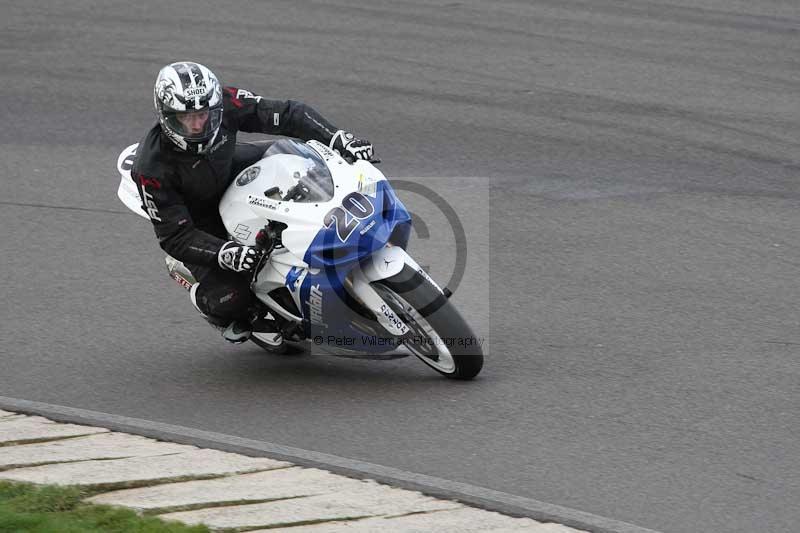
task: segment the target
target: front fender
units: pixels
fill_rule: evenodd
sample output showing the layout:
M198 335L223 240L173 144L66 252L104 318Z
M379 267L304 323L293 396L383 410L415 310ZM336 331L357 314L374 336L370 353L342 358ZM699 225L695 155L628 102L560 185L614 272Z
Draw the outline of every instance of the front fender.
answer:
M352 277L353 284L352 289L353 296L357 298L371 311L375 314L379 323L391 334L395 336L405 335L409 330L408 326L398 317L370 285L371 282L390 278L400 273L406 264L426 278L441 292L441 290L430 277L404 249L394 246L386 246L372 254L369 258L362 261L359 268L354 269Z
M376 251L365 260L361 262L359 271L368 282L389 278L398 274L402 271L404 265L408 264L416 270L420 268L416 262L404 249L394 246L386 246Z
M360 271L368 282L376 281L382 279L387 279L400 273L405 265L407 265L420 274L438 290L443 293L441 288L428 273L424 271L414 259L402 248L394 246L387 246L372 254L370 257L361 262Z

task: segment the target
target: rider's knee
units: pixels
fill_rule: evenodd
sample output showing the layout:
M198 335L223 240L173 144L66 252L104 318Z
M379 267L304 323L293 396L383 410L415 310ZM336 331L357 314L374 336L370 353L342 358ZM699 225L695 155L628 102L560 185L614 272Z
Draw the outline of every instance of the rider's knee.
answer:
M196 283L190 291L190 297L194 306L211 321L219 320L220 325L226 325L234 320L247 320L252 302L252 295L248 288L233 286L219 285L215 286L207 283Z

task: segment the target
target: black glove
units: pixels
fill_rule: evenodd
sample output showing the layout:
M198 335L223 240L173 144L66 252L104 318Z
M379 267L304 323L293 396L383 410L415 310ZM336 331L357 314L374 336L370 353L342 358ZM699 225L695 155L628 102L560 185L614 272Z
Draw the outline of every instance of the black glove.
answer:
M263 254L269 256L275 247L279 239L274 229L268 224L258 232L255 239L256 245Z
M338 130L334 135L329 144L329 147L339 152L341 156L352 160L359 159L369 160L373 158L374 150L372 144L367 140L356 138L352 133L342 130Z
M239 244L233 241L227 241L221 248L218 253L218 263L222 269L245 273L252 272L263 255L263 251L259 249Z

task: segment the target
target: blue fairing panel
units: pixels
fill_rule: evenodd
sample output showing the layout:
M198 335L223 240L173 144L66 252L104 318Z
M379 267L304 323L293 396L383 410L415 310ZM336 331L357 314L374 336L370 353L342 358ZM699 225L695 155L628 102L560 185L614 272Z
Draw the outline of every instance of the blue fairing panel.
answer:
M387 181L379 181L374 194L355 196L358 202L368 201L370 206L360 205L361 210L351 209L364 217L349 216L342 208L335 208L331 211L335 216L328 227L318 232L303 259L313 268L321 269L318 274L307 273L300 288L300 296L306 336L319 345L323 339L325 345L370 353L382 353L395 349L396 345L386 343L363 331L354 322L357 314L344 288L344 280L348 274L359 262L387 244L391 238L395 245L406 247L410 233L411 217Z
M305 335L317 346L326 346L330 348L342 348L361 352L377 354L392 351L398 346L388 337L378 337L358 327L354 322L357 312L351 307L342 284L342 278L346 275L344 269L330 269L321 271L317 274L307 273L300 290Z
M405 247L410 233L411 217L387 181L379 181L374 195L358 196L369 202L372 207L370 215L363 218L358 218L339 208L332 210L328 217L329 226L319 231L309 247L303 260L313 268L341 267L349 263L354 264L386 245L394 232L394 244Z

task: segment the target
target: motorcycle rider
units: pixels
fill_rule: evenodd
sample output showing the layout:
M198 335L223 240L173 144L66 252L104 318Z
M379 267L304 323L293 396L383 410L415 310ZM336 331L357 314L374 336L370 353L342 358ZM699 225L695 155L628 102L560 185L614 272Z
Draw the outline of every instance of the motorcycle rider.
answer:
M259 160L268 146L264 143L236 143L237 131L283 135L308 140L317 140L340 152L343 157L370 159L373 153L372 144L336 127L308 105L296 101L269 100L241 88L222 87L217 78L208 68L195 62L178 62L165 66L158 74L154 89L154 103L158 121L140 141L131 174L138 187L144 209L150 217L161 248L172 257L184 262L198 281L190 291L192 303L213 324L220 328L225 339L232 342L245 342L253 330L263 333L258 337L275 346L282 343L280 332L272 321L260 319L253 322L258 301L251 293L249 285L253 271L264 252L260 248L247 246L230 239L219 215L218 204L227 187L240 171Z

